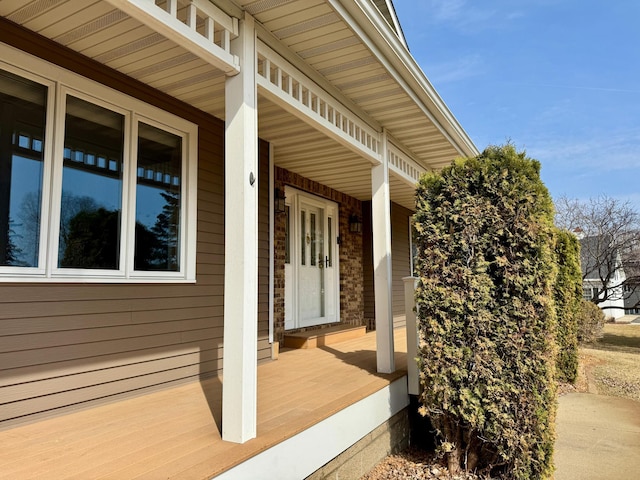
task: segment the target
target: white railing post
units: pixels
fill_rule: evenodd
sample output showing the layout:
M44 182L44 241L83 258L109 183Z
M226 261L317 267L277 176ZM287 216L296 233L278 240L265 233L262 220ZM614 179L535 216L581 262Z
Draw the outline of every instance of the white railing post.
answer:
M419 395L420 391L419 374L417 361L418 353L418 336L415 293L418 278L412 277L403 277L404 285L405 311L406 315L407 358L408 386L409 395Z

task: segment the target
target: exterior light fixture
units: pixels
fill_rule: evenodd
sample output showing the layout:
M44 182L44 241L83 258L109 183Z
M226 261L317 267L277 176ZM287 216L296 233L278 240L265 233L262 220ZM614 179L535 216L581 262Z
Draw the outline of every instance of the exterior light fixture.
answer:
M362 221L359 216L355 215L350 215L349 220L349 231L352 233L362 233Z
M276 214L285 212L285 203L286 197L284 191L278 188L275 188L274 193L274 210Z

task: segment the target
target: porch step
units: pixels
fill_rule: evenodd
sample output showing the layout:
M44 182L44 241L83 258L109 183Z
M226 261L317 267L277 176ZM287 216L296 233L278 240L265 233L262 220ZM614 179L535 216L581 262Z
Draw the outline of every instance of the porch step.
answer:
M298 349L310 349L322 346L334 344L344 341L354 339L366 335L366 326L337 325L338 326L321 329L308 330L303 332L285 334L284 339L284 347Z

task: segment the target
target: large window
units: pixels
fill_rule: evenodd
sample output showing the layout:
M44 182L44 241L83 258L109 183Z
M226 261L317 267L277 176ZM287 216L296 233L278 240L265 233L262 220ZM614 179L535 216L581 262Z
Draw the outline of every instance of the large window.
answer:
M43 279L58 281L189 281L195 280L196 163L197 127L185 120L61 69L55 74L56 82L44 77L53 68L35 59L27 58L28 66L0 63L0 280Z

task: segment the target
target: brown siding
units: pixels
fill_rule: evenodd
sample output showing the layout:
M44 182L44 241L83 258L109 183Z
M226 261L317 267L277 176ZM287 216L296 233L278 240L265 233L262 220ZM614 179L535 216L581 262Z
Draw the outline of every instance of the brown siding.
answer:
M410 254L409 218L413 212L405 208L396 204L392 203L391 208L392 238L392 308L395 328L404 326L406 320L404 298L404 289L403 278L411 275Z
M392 259L392 308L395 328L404 326L405 322L404 289L403 278L410 275L410 261L409 218L413 212L392 202L391 209ZM365 319L370 329L375 329L375 303L372 240L371 202L363 202L363 260L364 282L364 298L365 302L364 309Z
M59 413L214 375L221 369L223 334L224 236L224 207L223 122L131 79L0 19L0 40L56 63L189 120L199 126L198 143L199 168L198 173L197 280L196 284L0 284L0 429ZM258 357L262 360L268 358L268 188L268 145L261 142L259 289Z

